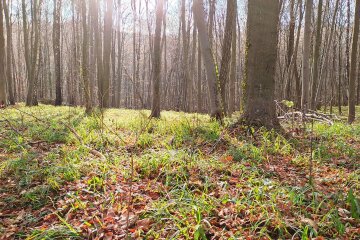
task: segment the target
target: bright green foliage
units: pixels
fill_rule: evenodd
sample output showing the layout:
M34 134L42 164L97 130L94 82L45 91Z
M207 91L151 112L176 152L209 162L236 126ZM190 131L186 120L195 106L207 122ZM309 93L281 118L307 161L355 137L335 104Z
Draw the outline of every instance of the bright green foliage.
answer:
M0 210L29 208L41 216L30 215L21 221L28 227L19 231L18 236L26 236L30 239L84 239L84 233L80 226L94 230L101 228L105 230L107 222L97 212L106 213L107 209L118 209L123 212L127 205L127 191L131 178L133 186L133 204L142 210L137 213L139 219L149 219L151 225L143 229L134 224L135 233L144 239L209 239L214 236L225 239L239 239L245 236L268 239L309 239L321 236L330 239L353 236L354 229L359 226L360 156L360 125L349 126L340 122L330 126L318 123L314 124L313 149L311 154L309 132L304 135L289 137L264 129L222 126L205 115L170 112L164 112L160 120L148 119L149 111L121 110L110 109L103 113L97 112L87 117L80 108L40 106L38 107L1 110L0 120L0 177L4 185L0 192L7 194L0 202ZM37 223L52 212L53 203L57 206L54 223L48 229L41 229ZM307 178L310 153L314 159L315 187L309 186ZM100 220L99 227L92 223L96 216ZM86 215L90 216L75 220L70 217ZM7 227L0 222L0 234ZM225 119L225 123L233 123L236 119Z

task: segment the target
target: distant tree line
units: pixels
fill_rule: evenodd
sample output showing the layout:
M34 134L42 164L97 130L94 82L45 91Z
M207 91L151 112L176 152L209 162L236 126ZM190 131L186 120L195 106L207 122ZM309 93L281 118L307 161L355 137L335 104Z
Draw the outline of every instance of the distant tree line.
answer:
M241 109L245 120L249 122L274 127L278 125L274 100L289 100L294 102L296 107L305 111L322 107L331 114L336 106L341 114L343 105L349 105L348 120L351 124L355 118L355 105L360 103L359 40L360 0L250 0L176 0L0 0L0 106L12 105L16 102L26 102L26 106L33 106L42 101L56 105L84 105L89 114L93 107L116 108L152 109L151 117L159 117L162 110L209 113L213 117L219 119Z

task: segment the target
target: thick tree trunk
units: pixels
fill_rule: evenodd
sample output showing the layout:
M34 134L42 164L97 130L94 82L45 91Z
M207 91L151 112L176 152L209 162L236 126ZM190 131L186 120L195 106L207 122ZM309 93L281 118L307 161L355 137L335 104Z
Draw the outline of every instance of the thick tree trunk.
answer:
M268 128L281 128L276 115L276 109L274 100L275 88L275 68L277 57L278 33L279 11L279 0L250 0L248 4L247 42L246 69L247 78L246 93L247 98L244 115L243 117L247 124L260 126L264 126Z
M352 42L351 59L350 71L349 82L349 97L348 102L349 106L348 119L348 123L350 124L354 122L355 118L355 83L356 79L357 57L358 44L359 32L360 10L360 0L356 0L354 23L353 36Z

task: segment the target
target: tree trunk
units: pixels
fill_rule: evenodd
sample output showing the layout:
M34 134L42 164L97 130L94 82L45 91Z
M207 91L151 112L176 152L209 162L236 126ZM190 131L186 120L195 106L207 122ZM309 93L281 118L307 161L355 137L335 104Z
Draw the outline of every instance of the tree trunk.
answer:
M8 85L7 90L9 102L10 106L15 104L14 89L14 82L12 70L12 50L13 52L12 43L12 24L10 18L9 10L9 6L7 5L6 0L4 0L3 3L6 25L6 34L7 46L6 63L7 61L6 68L7 66L6 71L7 87Z
M95 55L97 67L97 72L98 92L98 99L100 107L103 107L104 92L103 81L103 70L102 51L101 30L99 26L99 0L92 0L91 2L92 8L91 6L92 11L91 16L92 14L93 34L94 32L95 44Z
M247 124L259 126L264 126L268 128L281 128L276 115L276 109L274 100L275 88L275 69L277 57L278 32L279 14L279 0L250 0L248 4L247 42L246 69L246 94L247 98L244 115L244 119Z
M285 89L284 98L289 101L291 94L291 81L292 77L291 70L291 66L293 58L294 53L295 33L296 18L295 17L295 0L291 0L290 3L290 16L289 31L289 35L287 47L287 59L286 68L288 73L288 77L285 81Z
M350 71L349 82L349 97L348 102L349 106L348 119L348 123L350 124L354 122L355 118L355 86L356 76L357 60L358 38L359 32L360 10L360 0L356 0L354 23L353 36L352 42L351 59Z
M185 7L186 1L187 0L182 0L181 7L181 24L182 46L182 50L183 57L182 62L183 70L182 68L183 76L182 88L183 94L181 101L182 103L182 109L186 111L189 111L189 105L190 87L189 64L189 45L186 22L186 16L185 12L186 6Z
M60 47L61 47L60 43L61 37L61 27L60 23L61 19L61 8L62 0L54 0L54 6L53 33L53 47L54 55L55 77L55 106L59 106L62 105L62 90L61 71L61 51Z
M302 8L302 0L299 0L299 6L300 16L299 23L297 31L296 42L295 47L295 51L292 58L292 64L293 64L290 75L290 79L293 79L291 78L295 77L295 85L296 99L295 103L296 107L300 108L301 106L301 81L298 69L297 62L299 48L299 44L301 32L301 23L303 19L304 14Z
M228 106L226 100L226 96L228 83L229 73L229 69L231 58L231 49L233 30L233 25L235 24L236 8L236 0L228 0L227 3L227 11L225 29L223 43L221 66L219 78L221 95L222 102L223 114L226 114L228 111Z
M164 11L164 0L158 0L157 2L156 19L156 24L154 44L153 63L153 90L152 109L151 116L149 117L156 118L160 118L160 93L161 71L161 35Z
M231 66L230 74L229 87L229 97L228 110L228 114L231 115L235 110L235 91L236 87L235 86L237 74L237 28L236 24L237 20L237 1L235 1L235 7L234 5L235 12L235 16L233 20L233 26L232 41Z
M207 77L209 94L210 108L210 116L219 120L221 120L222 116L221 117L220 97L218 92L217 85L216 69L214 59L212 53L209 35L206 29L205 16L204 9L203 0L194 0L193 5L194 17L195 23L198 29L201 50L204 61Z
M87 15L87 9L86 4L87 0L82 0L82 14L83 36L82 57L82 75L84 87L85 109L86 114L90 114L92 111L92 101L90 93L89 72L89 67L88 69L89 61L89 36L88 32Z
M198 53L197 60L197 112L202 112L202 107L203 103L202 96L202 62L201 53L200 40L198 37L198 50L197 55Z
M314 51L313 72L312 82L311 93L311 109L316 110L316 98L318 86L319 69L320 57L320 49L322 41L322 20L323 4L323 0L319 0L318 9L317 20L317 24L316 37Z
M313 0L306 0L305 21L304 33L303 56L303 64L302 69L303 67L302 86L302 90L301 107L304 112L306 112L308 107L309 90L310 74L310 65L311 43L311 22L312 16Z
M3 8L2 1L0 1L0 57L1 55L0 60L0 108L2 108L6 106L7 105L6 86L5 66L4 58L5 54L5 44L4 35L3 16Z
M112 34L112 26L113 4L113 0L106 0L106 9L104 19L104 34L103 39L104 37L103 44L103 70L102 89L100 106L103 108L108 108L109 106L109 102L110 80L110 65Z

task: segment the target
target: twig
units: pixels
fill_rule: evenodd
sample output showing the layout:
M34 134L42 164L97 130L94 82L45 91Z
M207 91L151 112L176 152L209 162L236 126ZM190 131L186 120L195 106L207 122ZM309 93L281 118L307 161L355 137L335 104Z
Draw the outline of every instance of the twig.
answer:
M69 125L65 123L60 121L61 124L70 130L80 143L80 144L88 149L90 153L94 155L95 156L99 157L101 160L106 161L106 157L100 152L96 150L91 148L85 144L83 140L80 136L76 131L76 130Z

